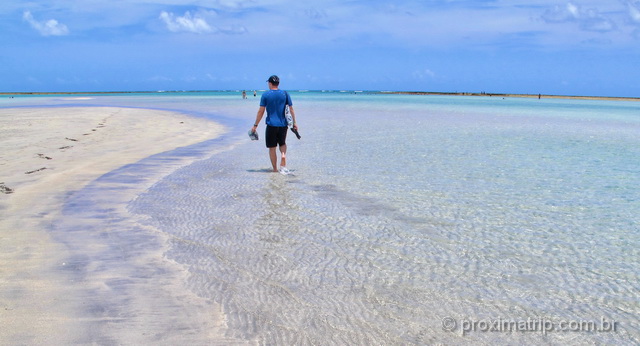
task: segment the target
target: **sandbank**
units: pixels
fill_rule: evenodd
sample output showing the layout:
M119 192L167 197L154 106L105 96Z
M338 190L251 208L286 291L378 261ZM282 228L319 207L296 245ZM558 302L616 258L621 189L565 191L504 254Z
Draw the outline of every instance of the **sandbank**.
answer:
M489 93L481 92L483 93L465 92L434 92L412 91L385 91L381 94L392 94L415 95L447 96L466 96L489 97L514 98L526 98L549 99L564 99L587 100L612 101L632 101L639 102L640 98L636 97L623 97L599 96L562 95L538 94L521 94L499 93Z
M166 111L107 107L77 107L55 108L12 108L0 109L0 228L0 344L65 344L77 342L79 329L90 326L91 321L77 314L83 303L74 298L75 283L63 276L57 268L64 264L68 249L63 245L55 242L47 230L59 216L66 197L106 173L154 154L197 143L219 136L226 130L223 126L208 120ZM140 342L149 341L143 336L152 334L158 330L136 330L139 335L121 340ZM208 305L204 304L196 313L211 318ZM162 324L149 329L163 329Z

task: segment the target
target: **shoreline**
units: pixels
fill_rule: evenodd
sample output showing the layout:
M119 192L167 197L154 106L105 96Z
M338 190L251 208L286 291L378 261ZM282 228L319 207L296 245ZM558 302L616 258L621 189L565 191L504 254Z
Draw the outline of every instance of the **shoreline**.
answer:
M614 101L631 101L636 102L640 101L640 97L595 96L577 95L528 94L496 93L458 92L440 92L418 91L362 91L371 94L392 94L407 95L430 96L463 96L486 97L503 97L526 98L557 99L591 100ZM184 91L111 91L89 92L0 92L0 96L25 96L34 95L38 96L55 95L103 95L126 94L168 94L191 93L224 92L235 92L239 90L188 90ZM313 92L313 90L309 91L305 89L305 92ZM335 92L341 92L336 89Z
M7 148L0 157L0 269L3 279L0 283L0 340L17 344L68 344L80 340L96 340L91 331L96 323L107 323L93 318L87 310L92 303L91 287L104 285L100 278L89 281L83 280L68 265L74 251L73 247L57 241L51 231L61 219L69 223L82 221L65 218L62 208L74 194L106 174L154 155L219 137L226 128L212 121L175 112L114 107L21 107L0 109L0 147ZM153 256L153 260L169 275L161 276L166 283L174 283L175 276L180 274L179 268L162 257ZM117 192L120 198L134 198L136 193L154 182L151 176L148 181L136 182L137 190ZM149 327L149 332L159 327L141 317L134 321ZM104 244L80 243L74 246L89 250ZM206 316L211 306L202 304L196 311ZM100 263L99 257L92 262Z

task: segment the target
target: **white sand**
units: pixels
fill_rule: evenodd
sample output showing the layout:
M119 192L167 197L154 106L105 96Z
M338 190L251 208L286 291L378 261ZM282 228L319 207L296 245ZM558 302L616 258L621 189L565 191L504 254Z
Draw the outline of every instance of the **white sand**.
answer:
M65 246L55 243L47 232L48 225L60 215L61 207L68 192L78 190L105 173L154 154L200 142L220 135L225 129L216 123L171 112L122 108L88 108L34 108L0 109L0 227L0 331L0 344L66 344L78 339L78 333L92 322L79 315L84 303L75 296L77 287L57 270L67 256ZM221 315L212 304L201 302L200 308L186 312L203 320L204 327L215 333L220 321L215 322L212 315ZM167 327L157 323L148 329L141 321L139 326L133 326L136 335L123 336L119 341L146 342L145 336ZM168 267L174 265L160 257L151 260ZM172 296L168 288L154 295L159 298ZM142 315L149 312L153 307L141 307ZM197 303L194 297L180 297L184 300L191 299ZM167 285L176 285L175 281L168 280Z

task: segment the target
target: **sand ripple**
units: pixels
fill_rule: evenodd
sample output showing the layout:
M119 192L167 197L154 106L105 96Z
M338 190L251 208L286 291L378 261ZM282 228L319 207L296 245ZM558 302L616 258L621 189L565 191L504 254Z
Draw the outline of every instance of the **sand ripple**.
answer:
M354 194L333 184L319 184L302 174L286 177L248 168L241 162L249 162L257 149L241 148L186 167L154 186L128 207L132 212L148 216L146 223L169 235L171 246L167 256L189 268L188 287L199 296L214 300L223 305L230 336L267 344L419 344L447 341L454 343L534 342L540 334L479 333L472 339L441 329L444 317L510 318L546 316L546 311L555 311L554 318L574 318L592 316L623 320L630 316L618 310L637 311L636 303L615 298L614 291L629 296L636 287L620 281L620 276L601 273L602 267L589 269L590 261L583 254L585 245L559 236L555 242L542 241L551 234L534 223L554 215L522 213L517 209L504 210L504 222L471 211L434 208L420 216L405 212L403 208L372 197ZM524 217L532 226L519 234L512 233L509 223ZM555 342L569 342L574 335L555 333L544 340ZM623 331L613 336L629 341L634 337ZM613 335L592 335L592 341L607 340ZM552 256L557 251L575 256ZM602 275L617 282L607 284ZM630 280L639 279L635 274L628 274Z

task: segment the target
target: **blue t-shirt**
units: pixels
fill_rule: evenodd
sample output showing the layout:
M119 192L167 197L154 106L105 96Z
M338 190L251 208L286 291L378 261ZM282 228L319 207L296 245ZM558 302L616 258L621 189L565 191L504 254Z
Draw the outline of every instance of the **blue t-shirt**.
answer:
M279 127L287 127L288 125L284 113L285 103L292 107L292 102L290 96L282 90L269 90L261 95L260 106L266 107L267 116L266 119L266 124L270 126Z

